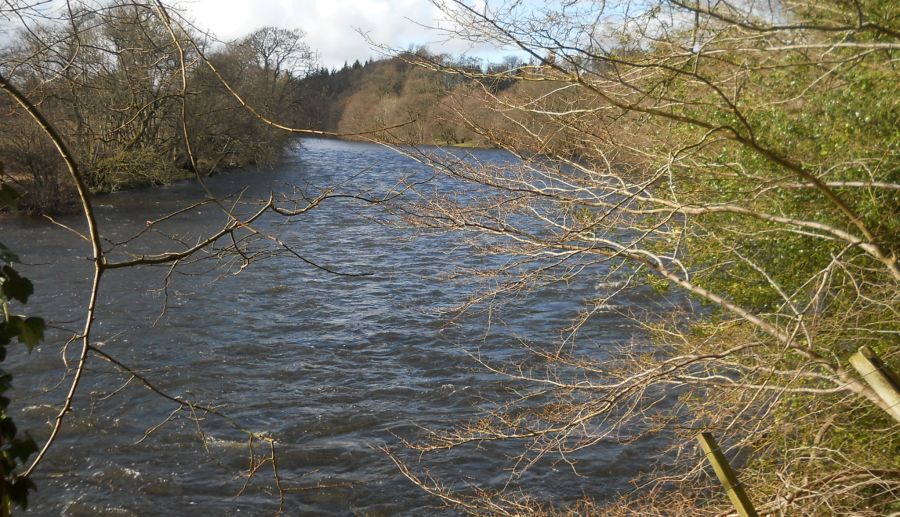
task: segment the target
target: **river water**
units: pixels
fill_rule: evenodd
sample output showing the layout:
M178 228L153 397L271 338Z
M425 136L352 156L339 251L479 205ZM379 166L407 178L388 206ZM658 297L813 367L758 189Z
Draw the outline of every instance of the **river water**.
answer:
M362 277L334 276L285 253L263 257L241 270L238 262L209 258L181 266L166 280L168 266L109 271L105 277L94 336L106 352L140 372L168 394L218 408L239 426L275 438L278 473L287 515L420 515L451 511L406 480L380 446L402 448L402 440L421 437L421 428L441 428L476 417L495 400L510 396L510 381L481 369L468 353L478 349L483 357L499 361L515 356L517 338L551 345L597 290L587 270L580 281L543 287L511 301L501 313L476 310L454 319L446 310L466 300L475 287L445 276L462 268L484 268L505 257L480 257L455 234L418 234L386 224L380 208L349 200L334 200L297 218L266 217L256 226L275 235L305 258L335 270L370 274ZM251 459L247 435L217 417L176 410L176 405L94 357L61 434L34 478L40 489L32 495L29 513L44 515L269 515L278 511L277 485L270 464L263 463L247 484L248 466L270 454L265 443L255 442ZM27 312L45 316L54 325L45 342L30 355L13 346L6 366L15 376L13 398L17 422L41 443L69 384L61 354L66 339L79 327L90 279L89 246L77 236L47 220L4 217L1 242L19 252L37 289ZM222 197L241 191L244 202L262 198L270 191L292 194L298 189L337 184L342 192L388 192L402 176L428 178L429 170L392 150L372 144L307 139L275 169L233 172L210 178L208 187ZM626 448L613 444L595 446L579 456L579 474L551 461L539 463L515 483L546 499L565 503L585 495L603 500L629 489L628 481L658 457L659 442L641 441ZM207 197L195 182L97 197L97 215L104 238L118 242L143 229L148 221ZM425 459L430 472L450 486L464 487L471 483L497 489L509 480L510 455L521 450L513 444L465 448ZM184 244L221 227L224 216L215 206L205 205L190 210L117 250L117 256ZM629 321L609 313L595 317L580 333L579 342L601 360L609 346L641 339ZM485 161L511 160L500 151L473 151L474 158ZM75 214L57 221L77 229L85 226ZM648 299L637 297L619 303L645 304ZM67 356L74 359L78 346L74 343ZM273 249L258 242L253 250Z

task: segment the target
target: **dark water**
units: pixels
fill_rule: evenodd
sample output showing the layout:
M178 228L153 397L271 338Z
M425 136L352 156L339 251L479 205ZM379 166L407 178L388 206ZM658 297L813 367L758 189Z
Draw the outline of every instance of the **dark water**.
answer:
M342 271L372 273L358 278L333 276L285 254L263 258L236 274L238 263L211 258L180 266L164 291L167 266L111 271L105 276L95 337L109 354L135 368L166 392L197 403L216 405L242 427L277 439L277 459L287 514L423 515L441 511L440 503L408 482L379 447L420 436L419 427L443 427L474 417L492 401L509 397L509 382L478 367L465 351L480 348L484 357L500 361L516 356L516 337L525 337L539 345L556 343L562 330L598 289L587 270L582 281L540 288L491 316L479 309L453 321L445 310L465 300L474 287L442 277L460 267L482 268L505 257L480 258L454 234L417 235L378 223L386 216L377 208L346 200L332 202L291 221L269 216L258 223L308 259ZM182 411L145 438L145 433L171 415L176 406L94 357L61 436L38 471L30 513L46 515L264 515L276 512L279 504L271 465L261 466L238 498L251 462L247 436L216 417ZM79 327L90 277L89 247L76 236L42 219L4 218L0 241L21 253L37 291L28 312L45 315L57 328L34 354L14 353L8 362L15 381L20 426L42 440L68 386L61 358L64 341ZM428 170L390 150L374 145L309 139L277 169L226 174L211 179L209 185L219 196L241 191L247 202L277 192L349 181L341 190L385 192L404 175L427 177ZM652 462L659 444L641 442L626 448L600 444L580 456L580 478L567 467L543 461L517 482L544 498L569 502L585 494L603 500L628 488L628 479ZM120 193L96 199L102 235L117 242L142 229L146 221L206 197L195 183L169 187ZM521 450L513 445L463 449L425 459L432 472L453 487L475 482L498 488L508 480L509 455ZM601 360L608 346L635 339L635 331L623 318L599 316L582 330L579 341ZM223 216L214 206L202 206L160 227L187 244L222 226ZM152 250L172 241L150 233L116 253ZM508 160L501 152L477 151L476 158L487 161ZM266 457L270 449L256 442L256 460ZM60 221L77 228L84 226L76 215ZM273 249L258 241L254 250Z

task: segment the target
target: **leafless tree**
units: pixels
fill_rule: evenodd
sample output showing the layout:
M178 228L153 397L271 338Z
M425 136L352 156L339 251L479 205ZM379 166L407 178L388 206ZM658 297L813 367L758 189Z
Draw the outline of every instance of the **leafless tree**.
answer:
M285 29L271 26L259 29L242 39L237 45L247 51L251 60L263 71L270 83L270 87L273 93L280 79L304 75L314 67L314 55L311 49L303 42L304 32L299 29Z
M424 453L513 442L522 450L512 461L512 483L525 471L563 460L575 471L593 446L663 435L672 446L658 456L676 460L640 480L636 493L608 506L584 501L558 511L636 514L722 514L731 511L723 492L716 490L693 436L711 430L741 467L741 480L762 513L879 515L891 511L900 495L898 424L892 408L848 365L848 356L863 344L878 350L890 365L898 361L898 180L896 80L897 20L885 3L799 2L563 2L538 5L513 2L436 1L448 21L439 29L454 37L518 48L539 64L520 68L514 86L498 93L487 86L498 76L419 57L418 65L478 81L480 105L456 104L457 119L490 142L511 152L519 162L498 164L423 149L405 152L480 194L432 196L406 208L405 218L422 229L467 232L486 254L514 257L502 267L481 271L486 290L463 306L494 305L506 295L553 283L590 282L600 290L559 343L523 342L524 360L500 364L471 349L474 361L518 386L514 394L481 419L459 427L435 430L410 446ZM575 345L578 334L649 288L694 300L666 312L626 314L647 337L646 343L625 342L601 355ZM451 490L394 455L403 473L427 490L470 513L514 514L553 511L554 505L511 491Z

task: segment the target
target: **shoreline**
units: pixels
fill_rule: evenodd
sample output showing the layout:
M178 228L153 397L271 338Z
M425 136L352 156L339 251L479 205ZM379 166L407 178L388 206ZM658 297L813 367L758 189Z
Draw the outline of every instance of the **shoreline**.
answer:
M26 175L5 173L11 181L4 182L18 190L23 204L16 211L5 207L0 207L0 214L5 215L37 216L70 214L78 211L79 207L74 192L68 192L68 185L62 186L60 192L51 194L57 198L45 203L28 201L36 196L29 196L29 187L35 182ZM165 177L135 176L124 177L101 188L91 189L91 199L126 191L168 186L183 182L196 181L198 172L172 166ZM440 148L449 148L479 150L491 150L497 147L478 144L472 141L455 143L443 142L419 143L413 145ZM237 172L250 167L276 167L278 162L267 165L251 164L229 166L213 170L205 175L206 177ZM322 135L313 137L306 136L300 138L315 138L351 142L364 142L368 140L335 136ZM298 140L297 147L302 147L302 143Z

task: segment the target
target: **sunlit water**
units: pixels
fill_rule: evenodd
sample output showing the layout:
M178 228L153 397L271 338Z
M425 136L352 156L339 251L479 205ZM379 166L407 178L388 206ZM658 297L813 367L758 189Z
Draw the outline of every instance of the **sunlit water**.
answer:
M588 270L580 281L543 288L511 303L488 331L486 313L478 310L453 322L444 310L464 301L475 286L443 280L443 275L462 267L486 267L490 259L477 256L455 234L421 235L379 224L380 208L346 200L330 202L287 223L282 217L266 217L257 226L276 235L306 258L340 271L372 273L365 277L336 277L287 255L263 259L235 274L237 265L208 260L181 266L164 292L167 266L111 271L105 276L95 336L106 352L134 368L168 393L197 403L214 405L243 427L277 439L277 459L287 514L420 515L443 511L440 503L407 481L379 446L401 447L401 438L417 438L420 427L443 427L472 418L490 401L508 396L508 381L481 369L465 351L480 348L485 356L498 361L517 354L516 337L551 346L597 288ZM261 466L244 490L250 459L246 435L211 415L196 424L187 410L145 436L174 412L175 405L93 357L62 434L34 478L40 490L32 495L30 513L52 515L178 515L273 514L280 504L270 465ZM68 387L61 359L62 344L80 325L90 278L89 246L73 234L45 220L4 217L0 241L19 252L37 289L27 312L44 315L55 327L45 343L28 356L18 346L6 364L15 377L14 408L19 424L41 442ZM247 188L243 200L263 199L269 191L292 193L293 188L351 182L341 190L386 192L404 175L428 176L428 170L389 149L374 145L309 139L274 170L242 171L210 178L210 189L222 196ZM600 445L580 455L579 477L563 464L540 463L518 482L547 500L572 501L584 495L603 500L629 488L628 480L655 460L660 444L649 441L630 446ZM167 187L123 192L95 199L102 235L113 241L125 239L152 219L205 198L204 190L192 182ZM508 480L509 455L520 449L510 446L470 447L427 459L432 473L458 487L473 482L496 488ZM578 342L602 359L608 346L635 339L635 331L624 319L602 314L583 329ZM222 213L208 204L160 226L187 243L222 226ZM165 238L152 234L127 249L159 249ZM475 157L487 161L511 159L498 151L475 151ZM75 228L84 227L78 215L59 220ZM264 444L256 444L257 461L269 453ZM619 303L644 304L647 298L627 298Z

